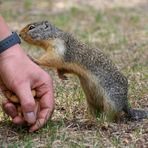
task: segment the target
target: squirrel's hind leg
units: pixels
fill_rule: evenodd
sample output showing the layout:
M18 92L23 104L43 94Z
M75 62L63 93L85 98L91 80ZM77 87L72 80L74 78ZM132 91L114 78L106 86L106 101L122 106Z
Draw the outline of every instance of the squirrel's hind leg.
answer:
M105 101L105 98L104 101L100 102L102 101L97 101L99 102L95 101L94 103L90 103L87 99L88 109L89 112L93 117L102 118L108 121L114 121L118 120L121 115L121 111L117 110L113 103L109 101Z

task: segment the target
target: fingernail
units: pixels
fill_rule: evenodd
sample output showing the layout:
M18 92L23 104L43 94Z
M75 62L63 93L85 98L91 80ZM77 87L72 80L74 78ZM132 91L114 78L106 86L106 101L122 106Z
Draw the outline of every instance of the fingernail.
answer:
M36 120L36 118L34 112L28 112L27 114L26 112L24 116L28 123L33 124Z

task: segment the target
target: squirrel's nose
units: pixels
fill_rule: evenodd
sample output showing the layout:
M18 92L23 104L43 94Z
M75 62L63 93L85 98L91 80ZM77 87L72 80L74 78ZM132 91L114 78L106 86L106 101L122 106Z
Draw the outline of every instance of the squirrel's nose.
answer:
M21 34L18 35L21 37Z

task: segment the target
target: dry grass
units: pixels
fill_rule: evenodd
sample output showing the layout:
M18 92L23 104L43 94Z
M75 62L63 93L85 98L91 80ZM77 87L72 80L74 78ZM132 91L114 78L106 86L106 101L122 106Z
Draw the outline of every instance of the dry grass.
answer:
M132 107L141 108L148 108L148 28L147 24L148 20L148 9L145 1L136 1L129 2L129 7L122 5L113 5L113 7L106 7L112 4L107 1L109 5L103 3L103 9L100 10L92 5L83 1L78 5L76 5L78 1L54 1L32 1L26 0L22 2L18 0L14 1L7 0L0 3L0 11L10 25L10 27L17 31L29 22L31 22L45 19L49 20L64 30L73 32L79 39L87 43L102 49L107 54L111 57L118 67L129 79L129 101ZM27 128L14 125L1 113L0 116L0 143L1 147L73 147L121 147L144 147L148 147L148 120L145 120L137 122L133 122L122 120L118 123L109 123L101 118L96 121L89 120L87 116L85 98L83 92L80 87L78 79L70 74L67 81L61 81L53 71L48 71L53 78L55 91L56 107L52 120L48 122L48 124L38 132L31 134L27 132ZM32 47L23 43L22 45L26 51L34 57L38 57L43 52L40 50ZM92 1L97 5L99 1Z

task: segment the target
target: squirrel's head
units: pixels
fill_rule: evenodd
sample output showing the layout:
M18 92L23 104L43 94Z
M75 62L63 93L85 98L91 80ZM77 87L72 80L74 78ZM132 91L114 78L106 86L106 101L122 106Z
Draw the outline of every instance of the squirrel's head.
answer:
M37 45L46 48L46 45L48 48L48 44L47 46L48 43L47 40L50 41L54 40L55 39L60 37L62 33L62 31L61 30L57 28L48 21L40 21L42 22L38 22L32 23L26 26L20 31L20 35L22 39L31 44Z
M55 51L54 53L60 54L59 55L60 57L64 56L70 48L73 49L75 49L75 47L77 44L76 40L74 39L72 35L61 30L57 28L49 22L47 21L40 21L42 22L38 22L32 23L26 26L20 31L20 35L22 39L31 44L42 47L43 48L46 50L51 51Z

